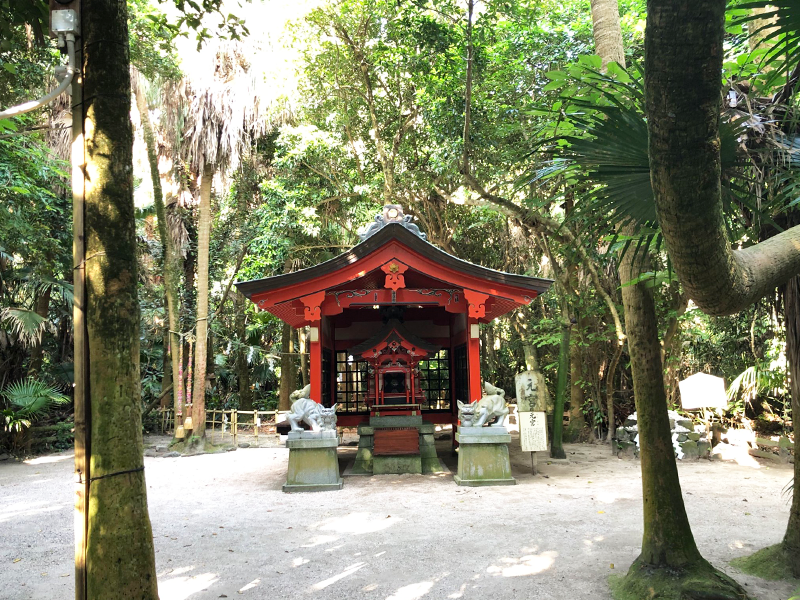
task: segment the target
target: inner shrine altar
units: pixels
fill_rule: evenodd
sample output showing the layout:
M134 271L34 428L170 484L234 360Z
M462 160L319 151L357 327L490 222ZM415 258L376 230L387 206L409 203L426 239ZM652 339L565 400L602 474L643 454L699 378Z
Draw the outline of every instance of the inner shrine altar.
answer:
M336 405L337 427L358 427L360 441L353 473L427 473L442 470L433 441L434 426L448 424L456 426L458 419L457 401L468 403L482 398L479 326L530 302L550 287L551 280L500 272L458 259L433 245L398 205L386 205L361 236L362 241L350 250L330 260L299 271L236 284L239 290L254 303L295 327L308 327L310 378L310 399L328 408Z

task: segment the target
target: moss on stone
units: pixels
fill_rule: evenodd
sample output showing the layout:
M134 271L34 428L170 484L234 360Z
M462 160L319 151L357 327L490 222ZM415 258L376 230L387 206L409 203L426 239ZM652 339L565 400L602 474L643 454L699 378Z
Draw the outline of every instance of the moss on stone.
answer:
M712 567L709 563L703 561L682 569L671 567L658 567L635 561L625 576L611 575L608 579L612 597L616 600L750 600L747 592L733 579Z
M730 564L734 567L747 574L770 580L793 579L789 557L785 553L781 544L777 544L759 550L751 555L734 559Z

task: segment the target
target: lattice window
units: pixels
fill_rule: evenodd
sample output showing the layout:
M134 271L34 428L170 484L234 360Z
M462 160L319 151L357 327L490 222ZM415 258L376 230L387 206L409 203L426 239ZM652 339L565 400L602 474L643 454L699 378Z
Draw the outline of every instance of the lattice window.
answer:
M322 398L323 406L328 407L332 406L333 402L333 396L331 388L332 368L332 350L323 346L321 355L322 363L321 373L322 379L321 385L322 389Z
M450 376L449 349L441 349L437 354L429 359L419 363L421 387L427 400L422 408L434 410L450 409L451 403Z
M364 400L367 393L368 377L368 366L366 362L344 352L336 352L336 401L339 405L337 412L367 412L367 407Z
M465 343L454 348L453 364L454 374L455 399L464 402L469 402L469 377L468 368L467 347Z

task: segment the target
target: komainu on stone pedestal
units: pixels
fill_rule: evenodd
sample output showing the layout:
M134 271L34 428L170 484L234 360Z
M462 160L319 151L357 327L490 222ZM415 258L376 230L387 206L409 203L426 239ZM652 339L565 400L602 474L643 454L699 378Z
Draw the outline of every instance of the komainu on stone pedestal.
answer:
M310 385L292 394L293 404L290 412L287 416L291 426L286 444L290 451L286 483L282 488L284 492L301 492L335 490L342 489L342 480L339 473L337 452L338 442L336 427L336 405L326 408L309 398ZM313 431L304 431L300 426L301 421L307 423Z
M484 385L484 394L481 399L470 404L457 401L459 412L459 417L464 427L481 427L490 422L492 427L504 427L505 419L509 412L505 398L505 391L487 382Z
M458 402L461 423L456 438L459 443L458 472L454 479L457 484L463 486L481 486L514 485L517 481L512 477L508 447L511 437L503 424L509 411L506 405L504 391L486 382L484 386L485 394L480 400L469 404ZM491 426L483 427L487 422L492 422Z

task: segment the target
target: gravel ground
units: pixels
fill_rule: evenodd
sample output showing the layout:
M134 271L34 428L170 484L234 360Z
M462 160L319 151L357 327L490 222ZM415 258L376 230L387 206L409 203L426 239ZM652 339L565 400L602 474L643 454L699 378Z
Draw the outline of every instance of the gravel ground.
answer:
M605 446L567 445L568 461L547 463L542 457L538 476L530 475L530 455L515 451L512 442L512 461L517 487L464 488L454 485L452 475L347 477L342 491L311 494L283 494L288 451L281 447L240 449L230 453L177 458L145 457L145 463L161 600L234 598L374 598L379 600L533 598L602 600L609 598L606 581L609 574L623 574L638 552L641 540L641 497L638 461L612 458ZM0 599L66 600L73 598L72 533L72 454L63 452L23 462L0 461ZM698 461L679 464L687 509L700 550L715 566L725 569L761 600L786 600L793 586L747 577L728 566L728 561L780 540L788 519L788 504L780 492L792 477L791 467L770 465L745 457L739 462ZM450 441L439 441L440 453L454 472L455 463L448 453ZM342 466L355 457L354 447L340 448Z

